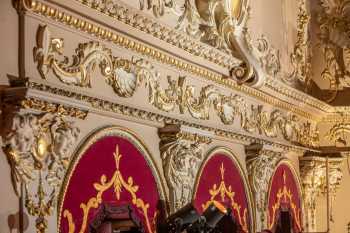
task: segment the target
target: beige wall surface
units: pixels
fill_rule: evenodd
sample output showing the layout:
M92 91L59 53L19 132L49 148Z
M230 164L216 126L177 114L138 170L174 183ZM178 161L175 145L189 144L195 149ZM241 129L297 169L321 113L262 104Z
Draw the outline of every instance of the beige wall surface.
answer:
M334 205L332 207L332 212L331 219L334 220L330 222L330 233L348 233L348 225L350 222L350 216L349 212L350 208L350 171L348 166L350 166L350 157L349 161L345 160L342 166L343 177L341 181L340 185L336 194L336 197L334 201ZM325 231L327 227L327 212L326 197L325 195L318 198L317 205L317 231ZM349 162L349 165L346 163Z
M7 75L18 75L18 54L17 56L18 48L18 16L10 1L2 0L0 3L0 54L0 86L8 83ZM11 176L11 172L6 157L0 149L0 224L0 233L16 233L17 230L10 231L8 224L8 218L10 215L18 213L19 205L19 198L16 196L12 187ZM2 145L0 139L0 146Z
M15 9L12 6L11 1L6 0L2 0L0 3L0 29L1 27L0 36L0 49L1 53L0 60L1 60L0 65L0 85L7 85L8 81L7 75L13 75L17 76L18 74L18 30L19 32L18 25L18 16Z

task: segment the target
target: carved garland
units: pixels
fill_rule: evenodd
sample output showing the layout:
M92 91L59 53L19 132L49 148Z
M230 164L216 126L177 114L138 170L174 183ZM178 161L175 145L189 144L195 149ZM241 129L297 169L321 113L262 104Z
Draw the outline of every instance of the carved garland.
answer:
M98 65L102 75L106 78L106 82L112 87L118 96L125 97L132 97L138 87L142 83L149 88L149 103L160 110L168 112L174 111L177 106L182 115L187 110L193 118L205 120L209 119L210 108L213 106L215 111L223 123L228 125L233 124L236 116L240 117L241 126L246 132L263 134L269 137L277 137L279 131L285 139L292 142L296 142L305 145L316 146L318 143L318 131L309 123L300 124L299 119L294 115L285 115L279 110L275 110L270 114L262 109L262 105L255 106L251 105L250 111L242 97L237 95L226 96L222 94L212 85L207 85L201 89L199 97L195 97L195 87L191 85L185 85L185 77L179 77L177 81L168 76L168 89L162 89L160 82L160 75L149 62L142 59L133 58L129 60L112 56L111 50L106 48L97 42L91 42L80 45L73 59L73 63L68 65L67 60L59 61L57 55L62 54L63 46L63 40L52 38L47 26L41 26L38 31L38 45L34 50L34 56L38 66L38 70L44 79L50 70L63 82L69 85L75 85L85 87L91 86L91 74Z

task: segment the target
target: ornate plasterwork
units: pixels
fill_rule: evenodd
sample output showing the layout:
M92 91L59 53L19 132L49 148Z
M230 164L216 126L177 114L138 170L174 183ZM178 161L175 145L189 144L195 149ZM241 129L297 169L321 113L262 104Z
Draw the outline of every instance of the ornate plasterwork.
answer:
M203 32L202 41L214 47L230 53L244 61L240 65L231 68L231 77L240 84L244 83L256 87L261 87L263 84L266 76L258 59L247 42L246 30L245 26L248 19L250 10L248 1L237 1L240 3L234 6L232 1L198 0L196 3L197 10L202 20L200 27ZM235 16L233 7L238 7L240 14Z
M171 211L174 212L190 202L192 198L195 179L201 163L203 159L203 146L210 143L211 139L206 136L202 136L194 133L186 132L181 131L180 125L167 125L163 128L159 129L160 145L160 149L164 174L169 188L171 208Z
M240 91L260 100L310 119L318 120L318 115L297 107L280 99L274 98L262 92L244 85L239 85L235 82L229 79L222 79L221 75L185 62L163 53L149 46L145 46L141 43L126 37L121 34L80 18L54 7L35 0L32 0L24 6L27 13L33 14L46 18L62 25L68 26L73 29L92 36L104 41L109 42L144 55L165 64L173 66L179 70L191 73L225 86L231 89ZM209 46L202 48L194 44L195 40L191 40L190 37L179 40L177 34L177 30L171 31L170 29L162 28L158 21L153 21L140 15L138 15L130 9L126 10L125 5L119 12L124 13L121 15L104 12L103 9L97 8L95 10L121 21L133 27L151 35L158 36L157 38L162 39L161 34L154 31L161 31L165 33L164 40L192 54L196 54L199 50L201 53L197 56L201 56L207 60L223 66L229 68L237 62L225 63L220 57L220 52L213 49ZM267 77L266 87L282 95L297 101L313 108L327 112L340 111L321 101L314 98L310 98L304 93L292 88L287 85L283 85L274 78ZM172 38L167 39L167 35L177 35ZM131 18L140 19L136 21L127 21ZM126 17L125 13L134 15ZM225 57L233 59L231 55ZM151 28L147 25L153 25ZM80 0L77 1L85 4ZM212 52L219 52L218 54Z
M7 127L7 131L3 137L4 146L4 150L11 168L11 175L15 191L19 195L24 195L25 206L29 214L36 217L36 228L38 233L42 233L46 231L47 227L47 222L46 217L52 214L58 192L65 172L69 163L73 146L77 140L79 133L79 129L71 122L66 121L60 116L55 116L49 113L45 114L33 114L29 113L23 114L17 113L12 120L7 120L13 124ZM35 193L32 193L33 187L37 187Z
M138 53L167 65L173 66L180 71L185 71L224 86L230 89L237 90L264 102L297 114L304 117L315 120L318 119L316 114L312 114L289 103L272 97L262 92L244 85L239 85L235 82L229 79L222 79L222 76L208 70L199 67L190 63L185 62L167 54L162 53L161 51L145 45L115 32L77 17L46 4L33 0L31 0L31 7L27 6L26 10L29 12L39 16L42 16L57 23L68 26L76 30L80 31L104 41L109 42ZM331 106L312 98L305 98L307 95L297 91L285 85L284 86L268 77L267 79L269 82L268 88L271 88L275 91L312 107L316 107L325 111L329 112L333 111ZM139 22L133 25L138 28L143 23ZM216 60L209 57L206 57L211 61L215 62ZM207 51L203 49L197 49L200 51ZM120 17L120 19L124 19L124 17ZM183 40L175 40L179 42ZM174 34L172 32L168 34ZM152 33L147 31L147 33Z
M148 9L146 10L151 10L153 11L153 15L157 17L163 16L165 12L165 8L173 8L175 5L175 1L173 0L139 0L140 5L140 9L143 10L146 8ZM113 6L115 3L112 1L108 3ZM107 1L102 1L105 2ZM117 2L116 0L115 2Z
M350 132L350 125L349 123L341 122L342 123L337 123L333 125L329 131L327 132L326 137L328 139L336 145L339 143L343 146L346 146L348 141L348 137Z
M307 8L307 0L299 0L298 3L297 28L297 37L296 42L294 46L293 52L290 56L291 63L293 68L292 73L289 75L283 76L283 80L288 82L292 82L299 81L305 85L307 85L310 80L311 76L311 54L309 33L310 15Z
M294 151L301 153L305 151L305 148L295 145L270 140L262 138L258 138L251 135L242 134L231 130L224 130L219 128L211 127L203 124L199 124L189 121L172 117L167 114L163 114L146 111L141 109L128 106L115 102L95 97L90 95L86 95L70 90L49 86L49 85L30 81L26 81L25 86L30 90L34 90L49 94L52 94L72 99L84 104L87 108L91 108L95 110L107 112L148 121L156 125L165 123L166 124L179 124L214 133L217 136L221 138L227 138L240 141L246 143L262 143L262 144L285 150Z
M349 41L350 31L350 22L349 18L350 14L350 5L349 1L323 0L319 2L321 10L318 13L318 21L320 30L319 39L322 44L323 55L324 57L325 66L321 74L321 78L327 80L329 84L328 90L331 90L331 95L324 99L328 102L332 102L337 97L338 91L344 88L350 87L350 71L348 68L350 64L350 45Z
M172 0L167 0L153 1L147 0L145 5L153 7L152 6L160 5L166 8L171 9L176 11L176 14L180 15L175 29L163 25L158 21L141 14L137 11L132 9L120 1L115 0L109 1L104 0L100 1L94 0L85 1L79 0L75 0L97 11L133 27L186 51L196 56L200 57L226 68L230 68L234 66L239 62L238 59L231 56L218 50L215 50L211 47L199 42L196 40L201 34L198 30L197 20L199 16L196 15L192 0L185 0L183 9L177 10L179 8L177 2ZM33 0L36 4L35 9L41 10L40 8L45 5L39 2ZM186 31L188 36L180 31ZM166 1L172 4L163 4ZM94 2L94 7L89 2ZM84 26L89 24L87 22Z
M43 100L35 98L29 97L30 98L26 98L20 102L20 106L26 109L33 109L45 112L59 115L72 117L84 120L87 116L88 115L88 111L73 107L55 103L54 102L50 102Z
M246 156L247 169L251 186L254 194L257 213L260 213L260 221L258 221L258 229L262 230L268 227L266 212L267 206L268 198L267 194L269 190L269 183L272 176L275 170L276 165L281 158L281 153L273 151L267 150L262 149L262 145L254 144L246 147Z
M311 232L316 230L317 223L316 220L317 202L317 198L322 194L326 194L327 190L327 177L326 165L327 161L325 157L321 157L317 156L308 156L300 158L299 162L300 166L300 176L302 180L303 192L304 205L306 222L306 230ZM337 188L339 187L340 181L342 177L341 165L344 159L340 157L341 158L329 158L328 160L329 188L331 221L332 219L332 207L335 200Z
M248 47L254 56L255 57L259 60L260 64L260 65L267 75L274 77L281 72L280 54L279 50L276 49L272 46L271 45L269 41L265 35L261 35L255 42L252 40L250 31L246 27L243 31L244 36Z
M168 85L166 88L162 87L160 74L147 60L134 58L130 60L113 56L111 50L102 45L97 42L91 42L80 44L73 59L72 64L67 65L68 59L60 61L59 56L63 51L63 39L51 38L50 32L46 26L41 26L38 31L38 45L34 50L34 57L38 65L38 69L43 78L46 78L50 70L65 84L86 87L91 87L91 76L94 69L98 66L102 75L118 96L125 97L132 97L139 86L143 83L148 89L148 102L159 110L169 112L174 111L177 107L181 115L188 111L194 119L209 120L209 113L212 107L223 124L230 125L234 124L235 117L239 117L242 129L250 133L257 133L262 134L268 137L277 137L280 133L286 140L304 145L315 146L318 144L318 132L311 123L300 123L300 119L296 115L290 114L285 114L279 110L274 110L270 113L264 110L262 105L248 105L244 100L242 96L236 95L223 95L217 88L212 85L208 85L200 88L199 97L195 93L196 87L191 85L186 85L185 77L180 76L177 80L168 76Z

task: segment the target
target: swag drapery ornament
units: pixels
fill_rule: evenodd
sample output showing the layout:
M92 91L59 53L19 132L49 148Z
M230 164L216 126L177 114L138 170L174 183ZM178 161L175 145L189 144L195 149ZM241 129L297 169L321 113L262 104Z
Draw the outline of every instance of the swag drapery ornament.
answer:
M62 180L70 160L70 156L74 145L78 139L79 129L71 122L66 121L60 116L55 116L51 114L34 114L28 113L22 114L18 113L13 117L12 126L9 126L3 138L4 144L4 151L11 167L11 176L15 191L17 195L23 195L25 202L25 206L29 214L36 217L36 228L38 233L44 233L48 227L46 217L51 215L53 210ZM20 187L23 187L23 194ZM36 189L36 193L31 192Z
M203 159L203 150L205 145L211 142L210 138L196 134L184 131L182 131L179 125L167 125L163 128L159 129L160 145L160 149L164 173L170 192L171 211L174 212L187 204L192 200L194 183L201 163Z

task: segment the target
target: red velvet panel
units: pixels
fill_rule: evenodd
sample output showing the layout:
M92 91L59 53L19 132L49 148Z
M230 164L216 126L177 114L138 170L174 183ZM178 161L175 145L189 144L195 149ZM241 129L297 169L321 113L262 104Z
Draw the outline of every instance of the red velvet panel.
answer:
M157 212L157 206L160 196L157 187L157 183L147 162L139 150L129 141L121 137L113 136L107 136L102 138L89 147L77 163L71 175L63 201L60 225L60 229L61 233L74 232L87 232L89 223L96 213L98 207L102 202L117 203L123 204L128 203L132 203L147 232L154 232L155 226L155 216ZM84 220L84 208L87 209Z
M271 183L268 202L268 212L269 216L268 221L270 229L273 229L278 220L280 208L287 208L292 216L293 222L293 229L295 233L301 231L302 222L301 207L301 197L299 191L297 179L294 175L293 171L290 168L286 163L281 163L277 168L271 180Z
M228 155L217 153L210 158L205 165L200 176L194 200L195 207L202 213L210 202L214 200L219 202L232 209L235 219L241 226L244 232L249 232L250 216L248 205L247 196L244 183L244 180L241 175L238 167Z

